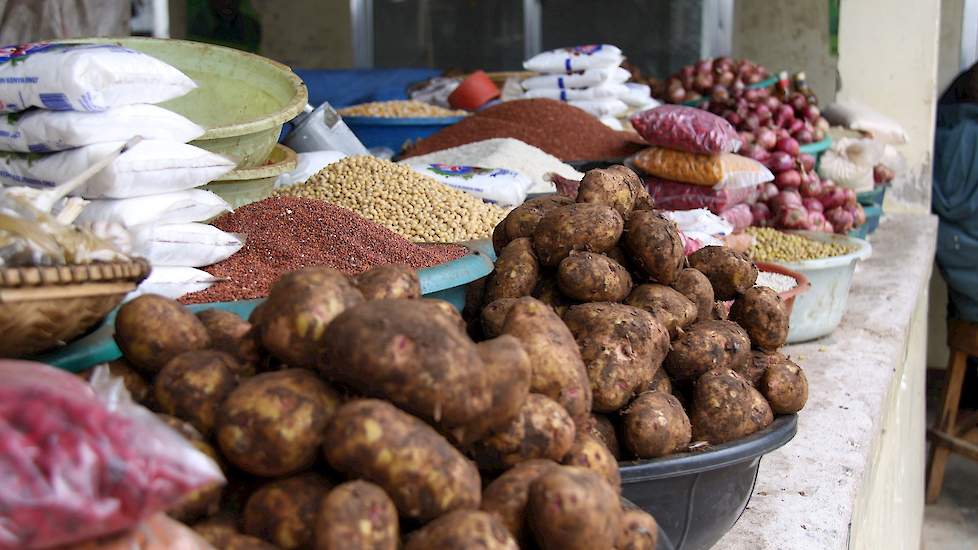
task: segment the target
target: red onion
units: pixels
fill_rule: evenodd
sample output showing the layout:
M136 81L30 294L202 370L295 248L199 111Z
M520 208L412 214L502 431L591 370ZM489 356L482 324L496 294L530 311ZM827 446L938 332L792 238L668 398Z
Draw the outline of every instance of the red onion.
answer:
M804 177L800 187L800 192L803 197L810 198L817 201L824 191L820 181L817 177Z
M724 86L720 85L714 85L710 91L710 97L712 101L726 101L730 96L728 89Z
M788 101L796 112L798 116L801 116L802 112L808 104L808 102L804 95L799 92L792 92L789 97Z
M801 119L796 119L786 126L789 134L794 135L800 131L804 128L804 121Z
M825 220L821 228L816 228L815 230L827 233L833 233L834 229L831 223L827 220Z
M803 208L802 198L797 191L788 189L780 192L775 196L769 200L768 205L776 214L788 208Z
M813 230L817 230L823 226L826 219L822 211L808 211L808 221L809 225Z
M667 100L671 103L681 103L685 100L686 92L682 86L677 88L670 88L667 93Z
M857 203L854 207L847 210L853 215L854 223L854 227L859 227L866 223L866 214L863 206Z
M808 213L804 208L799 206L786 208L780 211L777 220L777 226L787 229L807 229L811 226L809 224Z
M758 89L747 89L744 94L744 98L751 103L755 103L761 100L763 95L762 90Z
M772 113L766 104L760 102L755 108L755 113L762 122L765 122L771 119Z
M843 206L847 208L854 208L858 204L857 199L857 194L853 189L849 188L842 188L845 195L844 205Z
M777 97L773 96L769 96L765 101L766 106L770 109L772 113L776 113L780 109L781 105L780 101Z
M747 82L750 84L755 84L761 81L762 77L760 73L758 72L754 72L749 74L747 78Z
M730 111L725 114L724 117L730 124L736 127L740 125L743 119L737 112Z
M701 59L695 64L694 69L698 74L710 73L712 72L714 63L713 59Z
M767 165L770 170L776 173L784 172L794 168L794 160L792 156L783 151L776 151L772 153Z
M752 216L752 225L764 227L768 225L772 216L771 212L767 205L761 202L758 202L750 205Z
M802 198L803 206L810 212L823 212L824 210L823 206L817 198L813 197L806 197Z
M882 164L879 164L874 167L874 182L877 184L884 184L892 181L895 177L895 172ZM760 136L758 136L758 141L760 140Z
M718 75L717 79L717 83L722 86L729 88L736 78L736 75L732 72L728 71L724 71Z
M826 132L820 129L816 129L813 134L813 139L816 143L817 142L824 140L826 136Z
M811 155L806 153L802 153L798 155L798 160L804 170L809 172L813 170L815 163L815 158Z
M777 173L774 182L781 189L798 189L801 185L802 181L801 174L796 170L793 169Z
M825 211L825 218L832 224L834 232L840 234L848 233L852 229L854 220L852 215L842 207L838 207Z
M754 133L746 131L742 131L738 133L743 144L750 144L755 142L756 138Z
M772 199L780 193L780 191L776 185L772 182L765 182L762 186L760 195L759 200L768 201Z
M739 153L765 165L770 158L770 153L763 147L755 143L750 145L748 151Z
M794 134L794 138L801 144L808 144L813 142L814 136L812 131L803 128Z
M776 150L784 152L793 157L797 157L799 154L799 145L798 141L792 138L788 138L784 139L779 139L776 144Z
M695 76L694 82L694 88L700 91L706 92L712 88L714 84L714 79L711 73L700 73Z
M757 130L755 134L757 144L766 149L770 149L774 148L777 142L777 136L775 132L769 128L763 127Z
M815 105L810 104L805 106L802 113L804 118L808 121L815 125L820 116L820 112L819 108Z
M734 81L730 88L731 94L734 97L740 98L743 94L746 88L743 82L739 80L734 80Z
M745 128L752 131L757 129L760 124L758 117L754 114L750 114L744 118L743 124Z
M782 104L779 109L777 115L786 123L784 124L789 124L795 120L794 110L791 106L786 104Z
M831 191L826 193L820 198L825 211L843 207L845 203L846 197L845 191L839 187L834 187Z

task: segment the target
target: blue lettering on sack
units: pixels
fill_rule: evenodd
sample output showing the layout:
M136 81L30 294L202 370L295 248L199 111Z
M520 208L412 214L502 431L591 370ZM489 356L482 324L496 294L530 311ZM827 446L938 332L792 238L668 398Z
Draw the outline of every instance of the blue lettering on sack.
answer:
M72 110L71 104L66 96L61 93L40 93L39 96L43 106L47 109L58 111L67 111Z
M558 88L564 89L562 88L566 87L564 85L564 81L563 77L558 77Z
M39 144L29 144L28 147L29 151L33 153L47 153L52 151L46 144L41 143Z
M561 100L566 102L567 100L567 95L565 90L561 90L560 94L560 98Z
M34 178L22 176L18 174L13 174L6 170L0 169L0 178L5 178L21 184L23 184L35 187L53 187L57 184L53 181Z
M571 63L571 59L569 58L565 58L565 69L568 73L572 72Z
M0 84L35 84L39 81L38 77L24 76L20 77L0 77Z
M92 99L91 92L86 92L78 99L84 111L88 111L95 112L105 110L97 105L95 103Z

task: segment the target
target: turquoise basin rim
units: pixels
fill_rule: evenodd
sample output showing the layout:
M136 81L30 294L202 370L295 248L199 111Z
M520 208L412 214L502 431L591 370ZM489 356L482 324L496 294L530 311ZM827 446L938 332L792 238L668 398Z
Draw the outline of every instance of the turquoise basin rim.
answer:
M466 116L440 117L410 118L364 117L366 116L352 116L348 117L343 117L343 121L349 126L445 126L454 124L466 118Z

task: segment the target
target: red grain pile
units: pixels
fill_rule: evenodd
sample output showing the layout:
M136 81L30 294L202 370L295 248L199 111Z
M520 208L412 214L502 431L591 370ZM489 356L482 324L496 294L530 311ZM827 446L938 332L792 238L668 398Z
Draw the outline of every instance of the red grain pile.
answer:
M183 296L179 301L189 304L261 298L267 295L270 284L285 273L309 266L329 266L349 275L355 275L376 265L401 264L420 269L456 259L466 254L468 249L457 245L416 245L393 232L348 210L320 200L290 197L274 197L247 205L214 221L213 225L225 231L246 234L246 246L225 261L203 268L212 275L228 279L205 290Z
M564 161L596 160L626 157L647 146L636 133L611 130L595 117L580 109L559 101L548 99L524 99L505 102L481 111L418 142L404 153L404 157L417 156L474 142L495 138L513 138L534 146Z

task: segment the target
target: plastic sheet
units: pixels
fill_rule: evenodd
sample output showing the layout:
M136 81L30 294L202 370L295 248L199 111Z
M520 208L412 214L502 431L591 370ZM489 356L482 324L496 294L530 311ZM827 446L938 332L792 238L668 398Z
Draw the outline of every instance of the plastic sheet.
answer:
M674 105L665 105L634 114L630 120L633 127L650 145L691 153L714 155L724 153L736 152L742 144L741 140L735 128L726 120L709 112L696 108Z

